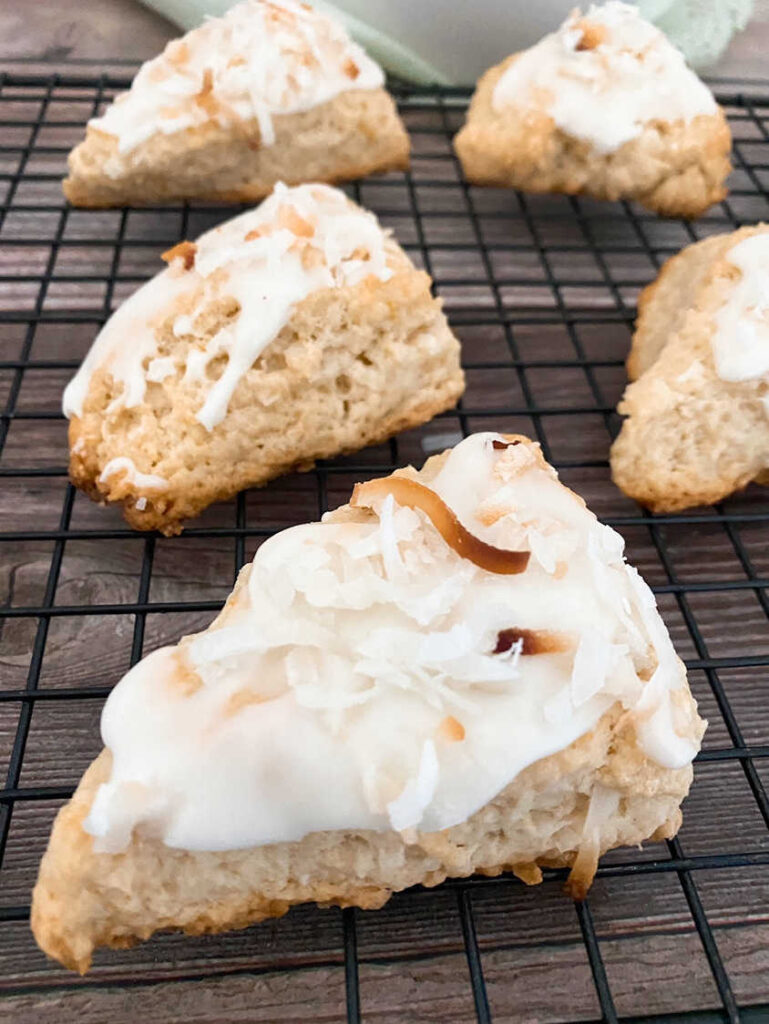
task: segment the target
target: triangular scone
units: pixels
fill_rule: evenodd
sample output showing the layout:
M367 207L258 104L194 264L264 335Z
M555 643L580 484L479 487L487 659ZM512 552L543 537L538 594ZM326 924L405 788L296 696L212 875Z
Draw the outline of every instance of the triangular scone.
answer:
M71 154L63 192L74 205L93 207L152 203L177 199L226 199L248 201L266 196L276 182L339 181L408 166L409 140L390 95L385 91L383 71L347 34L342 26L308 5L290 0L245 0L222 17L207 19L200 27L169 43L161 55L144 64L131 85L101 116L89 122L86 138Z
M125 517L134 528L179 532L182 522L215 501L294 469L311 467L313 460L355 450L420 424L455 404L464 389L458 344L432 291L429 275L417 268L373 216L327 185L306 185L288 189L281 185L259 206L164 254L169 266L122 304L102 330L64 396L64 412L70 419L70 477L96 500L123 503Z
M613 480L627 494L657 512L675 511L720 500L754 480L766 483L769 466L769 321L769 227L761 225L696 243L665 265L657 282L647 290L637 328L642 340L634 340L630 364L640 375L626 390L617 410L627 417L610 453Z
M612 847L675 835L704 726L649 588L624 560L622 538L595 518L526 438L484 432L414 469L356 486L350 503L316 523L289 529L266 541L242 573L224 610L208 630L147 656L112 691L101 719L105 748L56 820L33 897L32 928L41 948L67 965L85 971L97 945L123 946L158 929L181 928L193 933L245 926L305 901L377 908L396 890L458 876L511 869L530 885L541 880L540 866L571 866L571 892L584 896L601 853Z
M576 9L558 29L529 50L513 55L483 75L473 98L466 123L454 141L467 178L473 183L514 187L527 191L590 195L603 200L634 199L662 215L695 217L726 194L724 182L730 170L731 135L724 115L708 89L686 65L683 57L660 31L640 17L636 7L613 1L601 6L592 6L584 17Z

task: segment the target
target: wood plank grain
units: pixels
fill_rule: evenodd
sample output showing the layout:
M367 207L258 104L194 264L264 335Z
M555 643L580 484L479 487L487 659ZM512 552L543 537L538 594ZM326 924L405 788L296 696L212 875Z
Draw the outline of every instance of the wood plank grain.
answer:
M261 975L246 974L227 978L122 988L118 987L4 997L4 1011L18 1024L57 1024L65 1017L76 1020L81 1024L102 1024L106 1019L121 1024L145 1019L161 1021L165 1024L186 1024L191 1021L212 1024L304 1024L310 1020L325 1024L335 1024L344 1020L344 974L340 967Z
M127 58L145 59L159 50L176 32L166 20L137 3L120 0L89 0L87 12L60 0L40 0L23 11L13 4L5 2L0 9L0 58L36 57L44 61L59 61L76 58L103 58L107 54L118 54Z
M335 1021L344 1019L342 968L320 968L279 974L239 974L223 978L142 984L127 989L115 986L5 996L4 1007L19 1024L54 1022L66 1014L86 1024L109 1020L122 1024L149 1016L173 1024L184 1021ZM492 1015L497 1024L544 1024L548 1022L594 1020L600 1015L584 947L579 943L492 951L481 956ZM604 958L615 1004L620 1014L672 1013L683 1001L692 1009L715 1009L720 1003L698 938L692 935L625 938L604 944ZM462 953L398 963L361 963L360 986L363 1021L435 1022L463 1024L473 1017L466 962ZM742 969L733 973L738 997L747 1005L761 993L768 931L759 932L748 929L719 929L715 936L726 962L739 961Z

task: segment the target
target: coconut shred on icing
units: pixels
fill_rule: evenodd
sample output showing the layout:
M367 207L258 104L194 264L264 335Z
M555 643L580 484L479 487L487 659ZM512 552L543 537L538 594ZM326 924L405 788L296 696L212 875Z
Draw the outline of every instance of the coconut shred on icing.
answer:
M732 247L726 255L727 261L740 271L740 276L731 287L727 299L715 315L715 327L711 341L716 371L720 378L729 382L739 382L769 377L769 231L751 236Z
M81 416L94 371L107 370L119 390L108 411L137 406L144 400L148 382L156 383L175 373L205 394L196 417L210 431L223 420L236 385L289 320L296 304L318 289L356 285L371 275L384 282L392 275L385 249L386 237L374 215L352 204L341 191L317 183L291 188L278 184L271 196L259 206L202 235L196 243L183 243L169 253L170 265L125 301L102 329L76 375L64 392L63 408L66 417ZM219 299L232 298L239 304L239 313L209 338L204 347L180 346L180 354L158 357L158 327L182 297L193 303L189 312L175 317L172 331L180 340L194 331L197 320ZM210 362L223 354L227 364L218 379L212 381L206 373Z
M667 767L684 767L696 753L692 724L674 695L686 682L648 587L624 561L621 537L597 520L525 443L507 447L499 434L474 434L456 447L433 478L417 477L434 503L436 494L465 528L508 560L514 550L530 552L523 572L504 576L458 554L425 513L398 501L380 480L360 507L282 532L264 542L224 611L208 630L155 652L131 670L111 693L102 716L102 736L113 757L110 780L99 788L84 826L102 851L121 851L138 825L179 849L222 850L298 839L320 830L440 830L461 823L500 793L526 765L563 749L589 730L617 702L635 717L638 740L651 758Z
M602 6L591 6L585 17L576 9L558 30L515 58L496 84L491 102L497 111L530 106L545 110L563 132L588 141L600 152L610 152L641 134L645 124L652 121L689 121L699 115L716 113L717 105L710 91L686 65L683 56L659 30L639 16L636 8L619 2L610 2Z
M224 17L207 19L200 27L169 43L161 55L143 64L128 92L119 97L101 116L88 122L94 128L118 138L118 154L126 154L155 134L172 134L213 120L224 127L257 120L261 145L270 146L275 140L272 116L308 110L350 90L381 88L385 80L381 68L349 37L342 26L307 5L290 0L248 0L232 8ZM110 174L109 159L103 169Z

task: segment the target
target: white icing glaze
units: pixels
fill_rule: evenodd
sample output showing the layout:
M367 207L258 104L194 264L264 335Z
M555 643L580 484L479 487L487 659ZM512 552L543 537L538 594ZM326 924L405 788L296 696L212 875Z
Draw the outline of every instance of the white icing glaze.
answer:
M290 189L280 183L264 203L204 234L196 242L194 265L187 270L182 256L144 285L120 306L100 332L78 372L65 391L63 405L65 416L81 416L92 375L97 368L108 368L115 382L123 386L108 410L138 406L144 399L147 384L177 372L176 362L183 356L158 358L157 327L184 295L192 297L192 311L175 319L172 330L179 337L192 331L198 317L220 299L230 297L237 301L241 309L201 348L191 344L179 369L189 383L197 383L205 396L196 418L210 431L223 419L239 380L289 320L296 304L318 289L356 285L371 275L384 282L392 275L385 249L386 236L373 215L350 202L342 192L325 185L304 185ZM228 360L217 380L210 380L206 372L209 362L224 353Z
M118 473L123 474L124 480L135 488L141 490L155 490L167 488L168 483L166 479L158 475L139 471L130 457L124 456L119 456L113 458L106 463L99 477L99 482L104 483L112 476Z
M144 284L115 311L98 334L77 373L64 390L63 410L65 417L81 416L91 378L95 370L108 363L113 379L123 385L118 404L127 408L140 404L144 398L146 383L143 365L158 347L155 328L163 313L180 297L194 288L195 282L190 274L182 274L179 267L169 267Z
M155 383L160 383L167 377L173 375L175 371L175 365L173 359L169 357L158 357L151 360L147 367L146 374L147 381Z
M642 747L661 764L677 768L690 762L698 745L678 734L685 722L671 698L685 678L648 588L624 561L622 539L593 516L524 445L495 451L493 434L478 434L457 445L433 481L427 483L477 536L498 546L517 549L536 524L551 559L531 559L524 573L507 577L481 569L448 546L426 515L395 503L391 494L375 502L376 512L356 521L326 521L288 529L262 544L237 595L209 630L157 651L133 668L111 693L102 716L102 738L114 757L111 778L100 787L85 825L100 850L122 850L137 826L180 848L219 850L297 839L317 830L356 829L436 831L460 823L493 798L528 764L564 748L589 730L617 700L636 717ZM524 655L521 642L495 655L499 631L511 628L563 631L578 650Z
M294 0L246 0L219 18L210 18L185 36L169 43L161 55L143 64L129 89L99 117L89 122L92 127L118 138L118 154L126 154L154 135L174 133L213 120L224 126L238 126L255 119L259 125L261 146L274 144L273 115L304 111L328 101L345 91L376 89L384 84L383 71L347 34L342 26L322 13ZM104 165L105 174L120 174L120 159L109 158Z
M745 239L734 246L727 253L727 260L741 272L729 291L728 297L715 315L715 328L711 340L716 371L721 380L737 382L769 377L769 232L763 232Z
M612 152L641 133L646 122L688 120L702 114L714 114L718 108L710 91L686 65L683 56L658 29L642 18L635 7L614 0L602 6L591 6L584 19L577 8L555 32L544 37L538 44L518 56L497 82L491 102L497 111L532 108L546 111L560 129L577 138L588 140L599 152ZM582 48L590 37L583 37L583 29L591 25L599 43L592 48Z

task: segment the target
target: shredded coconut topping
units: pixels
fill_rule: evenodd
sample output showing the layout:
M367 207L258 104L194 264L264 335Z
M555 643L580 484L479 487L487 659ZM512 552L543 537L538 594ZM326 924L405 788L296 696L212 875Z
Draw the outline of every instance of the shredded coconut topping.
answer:
M170 265L125 301L102 329L74 379L65 390L63 407L66 417L81 416L93 372L106 368L116 384L122 385L109 410L138 406L144 399L148 382L159 382L177 371L187 383L200 387L205 395L196 417L210 431L223 420L238 382L289 320L296 304L316 290L356 285L370 276L384 282L393 274L387 263L386 236L374 215L353 204L340 190L317 184L289 188L278 183L271 196L259 206L200 236L191 253L186 242L167 252ZM239 310L201 348L191 344L179 366L168 357L158 358L158 329L182 297L188 302L190 312L174 317L173 332L180 339L194 331L197 323L218 299L234 298ZM206 373L211 362L226 355L226 364L214 380Z
M497 82L492 99L495 110L536 108L546 111L564 132L589 142L601 152L611 152L641 133L645 124L655 121L689 121L701 114L713 115L718 107L710 91L686 65L684 57L659 30L642 18L634 6L612 0L602 6L591 6L584 17L577 8L555 32L544 37L538 44L517 56Z
M546 513L552 523L545 539L567 567L557 576L535 558L517 575L503 575L483 568L450 546L424 511L399 504L394 493L379 494L366 510L347 508L316 523L289 529L264 542L223 613L208 630L150 655L127 675L109 696L102 719L103 738L113 755L112 778L100 788L85 826L101 850L121 850L135 827L150 828L170 846L192 849L227 849L295 839L320 829L439 830L461 823L495 796L526 766L571 744L617 702L636 720L639 742L651 757L670 768L688 764L697 750L687 710L672 699L686 680L648 588L624 562L622 538L596 520L525 441L533 460L522 460L516 448L494 448L501 435L477 434L458 444L439 467L415 477L445 502L465 527L499 549L518 550L532 522ZM477 519L476 509L493 498L508 511L489 526Z
M219 18L209 18L199 27L167 45L162 54L142 65L128 92L121 95L100 117L90 121L91 127L118 138L118 154L126 154L157 133L170 134L210 122L247 129L254 120L258 125L260 146L271 146L275 140L273 116L303 111L319 105L348 90L371 90L384 85L383 71L348 35L341 25L308 5L290 0L246 0ZM108 160L104 171L109 175L112 164L118 161Z

